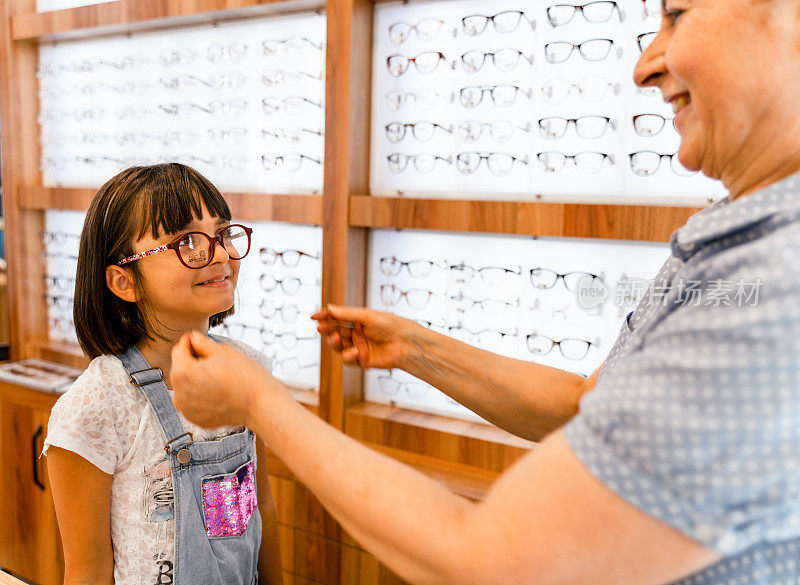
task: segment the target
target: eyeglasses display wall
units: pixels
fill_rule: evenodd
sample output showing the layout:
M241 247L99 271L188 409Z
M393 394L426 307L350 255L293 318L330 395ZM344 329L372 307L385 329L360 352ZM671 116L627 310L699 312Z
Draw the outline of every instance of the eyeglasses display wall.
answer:
M683 168L675 155L680 139L671 125L672 112L657 90L637 90L631 76L642 49L659 27L660 11L628 0L586 2L580 5L512 0L499 0L491 3L469 0L378 4L375 8L373 64L371 194L461 198L472 197L526 200L540 194L542 201L704 202L724 194L720 184Z
M73 318L74 291L80 236L86 213L74 211L46 211L45 216L45 229L40 235L42 247L40 258L43 265L42 275L45 294L42 300L47 307L48 333L50 339L72 343L77 343Z
M624 317L636 306L670 252L667 244L599 240L451 234L411 231L372 230L370 238L370 256L368 270L368 306L387 311L415 320L431 329L496 353L589 376L601 364L617 338ZM366 400L437 413L475 419L475 415L430 386L401 371L366 371Z
M97 187L116 172L131 165L173 161L182 162L198 169L224 190L234 191L305 194L321 192L323 177L326 18L322 14L302 14L115 37L40 45L39 60L41 167L45 186Z
M320 338L310 317L320 306L321 262L321 230L316 227L267 222L243 222L253 229L249 252L241 261L236 294L236 313L211 332L244 341L272 358L276 376L296 387L317 390L319 377ZM71 211L48 211L45 215L45 230L40 234L43 246L41 259L44 265L45 295L50 339L77 343L73 319L74 290L80 234L84 220L84 213Z

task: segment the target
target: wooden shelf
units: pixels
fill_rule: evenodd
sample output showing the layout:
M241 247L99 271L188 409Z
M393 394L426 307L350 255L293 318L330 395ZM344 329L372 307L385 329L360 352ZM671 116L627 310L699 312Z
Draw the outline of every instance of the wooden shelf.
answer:
M669 241L671 233L703 207L556 203L427 199L351 195L350 200L350 226L359 227L401 228L548 236L650 241Z
M345 410L345 431L347 435L378 449L395 454L401 452L405 453L404 460L422 465L466 472L468 466L471 474L481 469L497 475L537 445L489 425L466 421L368 402L360 402Z
M49 411L62 394L32 388L6 381L0 381L0 400L9 400L19 405L35 409Z
M11 18L12 41L40 40L44 41L74 38L87 38L115 34L172 28L271 15L324 9L326 0L182 0L178 2L147 2L139 0L119 0L111 2L62 10L19 14Z
M90 361L83 353L81 349L77 344L55 341L45 339L43 340L34 340L27 343L25 354L26 356L64 364L74 367L86 369Z
M298 195L247 193L225 193L226 199L230 205L234 218L250 221L275 221L299 224L318 225L322 224L322 195ZM33 186L21 186L19 196L20 206L25 209L36 210L49 210L53 209L85 211L97 190L91 189Z
M309 410L317 416L319 413L319 393L313 390L297 388L287 385L288 388L294 399L305 406Z
M363 442L366 446L404 463L446 486L451 492L476 501L484 499L493 484L501 474L499 472L491 471L449 462L401 449L392 448L376 443Z

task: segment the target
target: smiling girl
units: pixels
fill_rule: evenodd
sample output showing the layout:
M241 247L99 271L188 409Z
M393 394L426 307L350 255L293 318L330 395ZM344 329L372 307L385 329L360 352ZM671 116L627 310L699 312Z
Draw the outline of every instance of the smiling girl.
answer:
M173 345L186 330L206 331L232 314L240 260L249 252L251 228L231 223L231 212L221 193L200 174L180 163L128 168L103 185L90 204L82 233L76 279L74 319L80 345L93 362L52 410L45 449L65 558L65 583L168 584L255 584L263 521L256 502L254 434L241 426L203 429L186 421L174 408L168 383ZM264 534L269 554L261 562L269 584L282 582L274 506L267 486L266 506L262 505ZM216 338L270 367L269 359L240 342Z

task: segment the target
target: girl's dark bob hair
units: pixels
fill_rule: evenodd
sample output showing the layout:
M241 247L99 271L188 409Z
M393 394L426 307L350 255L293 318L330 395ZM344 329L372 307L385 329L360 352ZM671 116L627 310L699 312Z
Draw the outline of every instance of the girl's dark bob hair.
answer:
M119 173L103 185L95 195L88 209L80 240L75 287L74 320L77 337L84 352L91 358L106 354L118 354L143 339L163 338L157 323L148 315L146 295L137 262L131 263L128 268L140 302L135 303L124 301L111 292L106 283L106 268L133 254L133 244L149 232L154 239L167 234L174 234L187 227L193 220L202 218L203 205L211 216L231 220L229 205L217 188L196 170L176 162L147 166L131 167ZM210 317L210 326L218 325L233 312L233 308Z

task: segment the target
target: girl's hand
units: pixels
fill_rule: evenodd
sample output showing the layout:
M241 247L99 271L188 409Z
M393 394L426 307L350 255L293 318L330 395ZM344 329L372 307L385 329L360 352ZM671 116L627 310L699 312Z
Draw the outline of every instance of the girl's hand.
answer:
M363 308L342 307L333 305L329 305L324 309L310 317L318 321L317 329L333 349L341 353L344 363L351 365L358 365L363 368L378 368L387 369L404 367L402 362L414 348L414 332L423 328L414 322L389 313Z
M194 331L184 335L172 350L172 363L170 377L174 393L174 405L190 420L201 426L210 427L225 425L243 425L250 426L248 418L257 403L268 394L271 401L281 395L289 396L284 386L259 364L233 348L219 344L198 332Z

